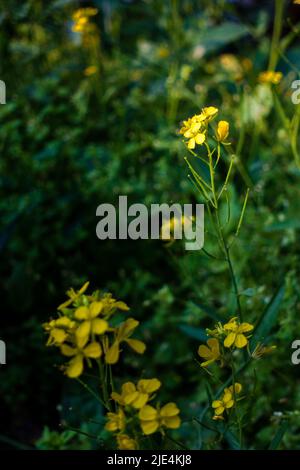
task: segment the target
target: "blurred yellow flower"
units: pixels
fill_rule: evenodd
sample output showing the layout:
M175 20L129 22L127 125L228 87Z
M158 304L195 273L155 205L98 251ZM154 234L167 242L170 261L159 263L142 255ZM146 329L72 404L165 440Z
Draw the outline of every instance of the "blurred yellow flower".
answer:
M144 407L140 409L139 414L140 423L142 430L145 435L153 434L158 430L164 427L172 429L176 429L180 427L181 421L179 415L180 411L175 403L169 403L165 405L160 409L157 409L149 405L145 405Z
M94 65L90 65L92 66L88 66L84 71L84 75L87 76L91 76L97 73L98 69L98 67Z
M219 341L215 338L209 338L207 342L207 346L205 345L200 345L198 351L199 356L205 359L206 359L206 361L201 363L201 367L206 367L212 363L220 359L221 355L220 354L220 350Z
M127 343L135 352L139 354L143 354L146 348L145 344L142 341L130 338L136 328L140 322L132 318L129 318L119 326L116 330L116 336L112 346L107 349L105 353L105 359L108 364L114 364L119 361L120 349L120 344L123 342Z
M125 428L125 415L122 409L120 408L116 413L110 412L108 412L106 416L108 420L108 421L105 426L105 430L112 432L119 431L123 431Z
M173 240L177 231L179 228L181 226L186 229L192 226L194 218L195 217L188 217L184 215L180 216L175 216L170 219L172 220L167 220L163 222L161 227L160 236L162 240ZM179 233L182 234L182 228Z
M281 72L269 71L265 71L260 73L258 79L260 83L266 83L275 84L275 85L279 84L282 79L283 75Z
M76 331L76 336L79 340L79 338L89 337L90 334L103 334L108 330L109 326L107 320L97 318L103 309L103 305L101 301L94 301L88 306L82 306L78 307L75 311L74 317L78 320L82 321L80 325Z
M61 310L69 306L70 305L82 295L83 295L89 285L89 282L86 282L77 292L72 288L67 291L66 293L69 298L69 299L60 305L59 304L58 310Z
M254 326L248 323L243 323L239 324L236 320L236 316L229 321L229 322L224 325L224 330L227 336L224 341L224 346L229 349L233 345L238 348L244 348L248 343L248 337L243 333L247 333L253 330Z
M96 8L93 8L89 7L87 8L81 8L75 11L72 16L73 23L72 30L73 32L85 34L90 33L94 31L94 25L89 21L90 17L97 15L98 11Z
M219 142L224 142L227 138L229 134L229 123L226 121L219 121L217 125L216 135Z
M132 438L125 434L118 434L116 437L117 441L118 449L123 450L136 450L137 448L137 442Z
M61 350L62 354L68 357L73 357L70 361L65 371L66 375L70 378L77 378L82 374L84 366L84 359L96 359L101 356L102 352L100 344L96 342L92 342L87 345L88 338L86 337L78 340L75 348L65 344L61 345Z
M225 388L222 398L218 400L214 400L212 403L212 407L214 410L215 415L214 415L213 419L215 420L219 419L223 419L223 415L224 411L229 409L233 407L235 403L235 398L234 400L235 395L241 392L242 388L241 384L237 383L235 383L233 389L233 386L228 387L230 388Z
M138 382L137 387L132 382L128 382L122 385L121 394L114 392L111 395L112 399L122 406L130 405L134 408L139 409L143 407L148 401L151 397L150 396L151 394L159 389L161 385L161 383L158 379L154 378L155 379L143 379Z

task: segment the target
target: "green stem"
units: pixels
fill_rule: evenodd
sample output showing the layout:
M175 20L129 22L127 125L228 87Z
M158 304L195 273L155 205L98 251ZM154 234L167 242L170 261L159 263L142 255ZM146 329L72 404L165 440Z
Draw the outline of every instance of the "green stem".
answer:
M277 65L279 54L280 39L282 30L282 24L284 8L284 0L275 0L275 11L274 22L273 33L272 37L270 55L268 69L274 71Z
M219 232L220 238L222 240L222 244L224 249L225 257L228 264L230 274L234 291L236 299L238 316L240 322L244 321L243 320L243 317L241 305L240 300L238 285L231 258L230 251L227 245L221 226L218 211L216 210L217 227Z

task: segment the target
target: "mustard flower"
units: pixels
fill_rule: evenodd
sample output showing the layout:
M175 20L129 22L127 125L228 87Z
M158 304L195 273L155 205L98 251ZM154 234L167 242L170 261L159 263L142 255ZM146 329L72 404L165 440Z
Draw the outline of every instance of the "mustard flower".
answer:
M122 432L125 428L126 421L124 412L120 407L119 409L116 413L110 412L108 412L106 416L108 420L108 421L105 426L106 430L111 432L120 431Z
M121 394L114 392L111 395L112 399L120 405L124 406L129 405L134 408L139 409L143 407L150 399L152 399L151 395L161 387L161 383L158 379L154 378L155 379L145 379L139 380L136 387L132 382L128 382L122 385Z
M224 142L227 138L229 134L229 123L226 121L219 121L217 125L216 136L218 141L220 142Z
M269 71L265 71L260 73L258 79L260 83L268 83L277 85L278 84L281 82L283 75L281 72Z
M81 321L81 325L77 328L76 333L77 338L89 337L90 334L103 334L108 330L109 326L107 321L103 319L97 318L102 311L103 305L101 301L94 301L88 306L81 306L76 309L74 315L76 319Z
M75 378L79 377L82 373L84 368L84 360L95 359L101 357L102 353L100 344L96 342L92 342L87 345L88 337L84 337L77 341L75 347L65 344L61 344L61 353L65 356L72 357L65 371L66 375L70 378Z
M200 345L198 349L198 353L200 357L201 357L207 360L203 362L201 364L202 367L206 367L212 363L219 360L221 356L220 351L220 347L218 339L214 338L210 338L207 342L207 346L205 345Z
M67 291L66 293L69 298L69 299L60 305L59 304L58 310L62 310L72 304L81 296L82 296L88 287L89 286L89 282L86 282L77 292L72 288Z
M62 316L55 320L51 320L50 322L44 324L43 326L46 331L49 332L49 337L47 342L47 346L52 345L59 345L65 342L71 332L74 330L76 323L66 316Z
M108 364L114 364L118 362L120 353L120 345L124 342L128 344L135 352L139 354L143 354L146 348L145 344L141 341L136 339L132 339L131 336L136 328L140 322L132 318L129 318L119 326L116 330L116 334L115 339L111 347L107 348L105 355L105 359Z
M234 317L229 322L224 325L224 330L227 336L224 341L224 346L227 348L234 346L238 348L242 348L248 345L248 336L244 334L249 332L253 330L254 326L248 323L243 323L239 324L236 320L238 318Z
M154 433L159 430L163 430L164 427L172 429L176 429L180 427L181 421L179 415L180 411L175 403L171 402L160 408L155 408L149 405L145 405L139 412L140 425L142 430L145 435L149 435Z
M217 108L213 106L209 106L202 109L202 111L200 117L201 120L205 120L207 122L211 121L216 116L218 112L218 108Z
M182 133L187 140L188 138L187 145L189 149L194 149L196 145L202 145L205 141L206 137L205 132L206 132L200 119L196 114L195 116L183 122L183 125L180 131L181 135Z
M240 393L242 389L242 385L238 383L234 383L234 389L233 386L224 389L223 395L220 399L212 401L212 407L214 410L215 414L213 418L214 420L223 419L223 413L233 407L235 403L235 395Z
M116 437L117 441L118 449L123 450L136 450L137 448L137 443L135 439L129 437L128 435L124 434L118 434Z

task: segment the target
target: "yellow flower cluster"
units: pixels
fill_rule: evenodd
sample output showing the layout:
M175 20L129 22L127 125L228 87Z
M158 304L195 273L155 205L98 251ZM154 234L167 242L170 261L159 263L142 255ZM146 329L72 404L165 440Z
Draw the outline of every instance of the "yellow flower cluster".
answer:
M155 398L155 393L161 387L161 383L157 378L151 379L140 379L136 385L132 382L127 382L122 385L120 393L112 392L111 397L117 407L116 412L107 412L107 421L105 429L110 432L116 433L117 444L119 449L134 449L138 448L138 442L133 436L138 435L138 430L134 429L137 423L144 435L149 435L159 431L163 433L165 428L174 429L179 428L181 421L179 415L180 411L175 403L169 403L161 407L147 404Z
M209 106L202 109L201 113L185 120L179 132L181 134L187 139L186 143L188 148L193 151L196 145L200 145L204 144L207 138L208 125L210 121L214 119L218 113L218 108L213 106ZM219 142L223 142L227 139L229 132L229 123L226 121L221 121L217 124L216 137Z
M86 33L91 31L92 25L90 22L90 17L97 15L98 11L96 8L93 8L89 7L87 8L81 8L75 11L72 16L73 23L72 30L73 32L82 33Z
M77 378L82 374L85 362L91 366L91 359L99 359L102 355L107 364L114 364L119 361L121 343L127 343L136 353L143 354L145 350L145 344L141 341L131 337L139 322L132 317L114 327L110 322L111 318L117 311L129 311L128 307L124 302L115 300L111 294L102 294L97 290L91 295L85 294L89 284L87 281L77 292L71 288L67 293L69 299L58 307L59 317L51 320L43 325L49 335L47 345L53 345L59 347L62 354L70 359L68 363L64 368L68 377Z
M223 414L232 408L233 408L236 402L236 395L240 393L242 389L242 385L239 383L235 383L233 387L233 385L228 388L225 388L223 394L221 398L212 402L212 406L214 413L213 420L224 420Z
M198 351L199 356L206 360L200 364L202 367L206 367L214 362L223 360L223 355L220 346L220 342L221 340L224 348L236 348L240 349L245 347L248 343L249 334L254 328L252 324L244 322L240 324L237 320L237 317L233 317L227 323L223 325L219 322L213 330L207 329L207 334L213 338L208 338L207 345L200 345Z
M260 73L258 79L260 83L265 83L274 84L276 85L280 83L282 79L283 76L281 72L269 71L265 71Z

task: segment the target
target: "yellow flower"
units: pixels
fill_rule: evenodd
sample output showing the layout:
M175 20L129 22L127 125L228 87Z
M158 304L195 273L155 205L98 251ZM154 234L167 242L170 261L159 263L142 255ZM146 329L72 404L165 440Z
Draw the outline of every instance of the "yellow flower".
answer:
M96 8L88 7L86 8L82 8L78 9L73 13L72 18L75 21L79 20L80 18L89 17L97 15L98 11Z
M90 17L95 16L98 12L99 11L95 8L87 7L89 8L81 8L77 10L73 13L72 18L72 19L74 23L72 27L72 31L74 32L81 33L87 33L91 31L91 27L93 27L94 26L90 24L89 19Z
M135 352L139 354L143 354L146 348L145 344L139 340L129 338L133 333L135 329L139 324L139 322L133 318L129 318L118 327L114 343L106 351L105 355L105 359L108 364L114 364L119 361L120 349L120 344L123 342L127 343Z
M88 66L84 71L84 75L86 76L90 76L96 74L98 70L98 67L94 65L90 65L92 66Z
M187 229L192 226L194 218L195 217L188 217L184 215L180 216L182 217L176 216L172 217L171 220L168 220L163 222L161 227L160 236L162 240L170 240L174 239L175 235L178 231L180 224L183 228ZM180 232L181 234L182 232L182 228Z
M176 404L171 402L165 405L160 409L156 409L150 405L146 405L140 409L139 414L140 423L142 430L145 435L153 434L158 430L164 427L172 429L176 429L180 427L181 421L179 415L180 411L176 405Z
M277 85L278 84L279 84L282 79L283 75L281 72L269 71L265 71L260 73L258 78L259 82L264 83L268 83Z
M118 447L118 449L123 450L135 450L137 449L137 445L136 441L132 438L125 434L119 434L116 436Z
M220 359L220 352L219 341L215 338L209 338L207 342L207 346L205 345L200 345L198 351L199 356L205 359L206 359L206 361L201 363L201 367L206 367L212 363Z
M294 0L294 4L299 4L300 6L300 0Z
M143 379L138 382L137 387L131 382L128 382L122 385L121 394L114 392L111 395L112 399L122 406L130 405L134 408L139 409L143 407L147 403L150 398L151 394L159 389L161 385L161 383L158 379L154 378L155 379Z
M67 291L66 294L70 298L58 307L58 310L61 310L67 307L73 303L76 300L85 292L89 285L89 282L86 282L77 292L72 288Z
M244 348L248 343L248 337L243 334L253 330L254 326L248 323L243 323L239 324L236 320L236 317L233 317L228 323L224 325L224 330L227 335L224 341L224 346L229 349L233 345L238 348Z
M74 328L76 324L69 317L63 316L55 320L51 320L49 323L45 323L43 326L46 331L49 331L49 337L47 342L47 346L50 345L57 345L61 344L68 338L69 334Z
M102 306L101 316L107 318L114 314L117 310L126 311L130 310L126 303L122 301L118 301L111 296L113 295L109 293L105 293L99 300L99 296L97 291L90 296L88 296L88 300L91 301L97 301L101 300Z
M202 145L205 141L206 136L205 135L205 130L202 129L203 125L201 121L197 115L183 122L183 125L179 132L184 135L184 137L188 139L187 145L189 149L194 149L196 145Z
M85 337L77 341L75 348L65 344L61 345L61 350L62 354L68 357L72 357L66 369L66 375L70 378L77 378L82 374L84 366L84 359L89 359L91 358L96 359L101 356L102 352L100 344L96 342L92 342L87 345L86 344L89 338Z
M224 142L227 138L229 134L229 123L226 121L219 121L217 127L216 133L217 139L220 142Z
M82 322L76 331L76 338L82 338L87 337L91 334L102 334L106 332L109 327L108 322L105 320L97 318L102 311L103 305L101 301L94 301L88 306L81 306L76 309L74 315L77 320L81 320Z
M207 122L212 120L216 116L218 112L218 108L217 108L213 106L209 106L202 109L201 116L200 114L201 119L205 119Z
M108 412L106 416L108 420L108 421L105 426L105 430L112 432L119 431L123 431L125 428L125 415L122 409L120 408L116 413L110 412Z
M223 394L222 398L218 400L214 400L212 403L212 407L214 410L215 415L214 415L213 419L215 420L219 419L223 419L223 415L224 411L229 409L233 407L235 403L235 394L237 394L241 392L242 388L241 384L237 383L235 383L233 389L233 386L228 387L230 388L225 388Z

